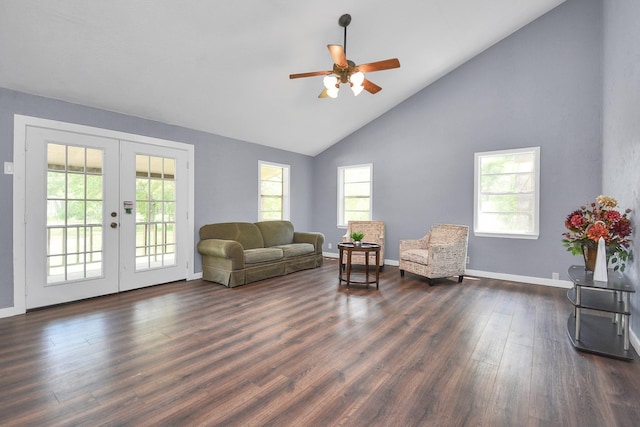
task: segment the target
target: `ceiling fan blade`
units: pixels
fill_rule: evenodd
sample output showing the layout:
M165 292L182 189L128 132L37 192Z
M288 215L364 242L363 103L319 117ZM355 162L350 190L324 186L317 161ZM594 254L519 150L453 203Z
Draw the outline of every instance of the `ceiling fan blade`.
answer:
M339 45L327 45L328 48L334 63L340 67L347 67L348 64L347 61L343 46Z
M334 72L331 70L329 71L321 71L302 73L294 74L290 74L289 78L292 79L315 76L326 75L332 74Z
M318 98L328 98L329 96L328 97L328 92L326 88L319 94Z
M382 90L382 88L374 83L366 79L365 78L362 84L365 90L366 90L372 94L375 94L381 90Z
M400 67L400 61L396 58L392 58L394 59L390 59L364 64L359 65L356 67L358 71L365 73L369 72L385 70L389 69L398 68Z

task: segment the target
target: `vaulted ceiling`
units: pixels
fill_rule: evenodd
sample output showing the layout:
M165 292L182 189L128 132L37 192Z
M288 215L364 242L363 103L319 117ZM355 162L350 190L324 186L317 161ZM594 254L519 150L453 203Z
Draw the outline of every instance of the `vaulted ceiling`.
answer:
M421 90L445 74L558 5L565 0L327 0L320 2L293 0L180 1L175 0L0 0L0 86L10 89L181 126L308 155L316 155ZM344 84L337 99L317 99L323 87L322 76L290 80L290 73L330 70L333 64L326 44L343 44L343 28L338 25L338 18L348 12L352 17L347 40L347 57L358 64L398 57L402 68L366 74L367 78L383 88L376 96L365 92L355 98Z

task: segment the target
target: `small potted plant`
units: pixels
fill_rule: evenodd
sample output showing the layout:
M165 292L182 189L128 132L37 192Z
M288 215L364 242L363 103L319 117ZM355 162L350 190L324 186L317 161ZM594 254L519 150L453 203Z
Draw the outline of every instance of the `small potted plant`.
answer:
M350 236L353 241L354 246L361 246L363 237L364 237L364 233L360 232L352 232Z

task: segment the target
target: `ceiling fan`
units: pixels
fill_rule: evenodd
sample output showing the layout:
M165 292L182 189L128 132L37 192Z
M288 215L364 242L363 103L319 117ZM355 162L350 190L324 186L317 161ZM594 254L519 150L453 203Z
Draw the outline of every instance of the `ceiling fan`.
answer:
M321 98L336 98L338 94L340 83L349 84L355 96L359 95L364 89L372 94L379 92L382 88L374 83L364 78L364 73L391 69L400 67L400 61L396 58L364 64L357 65L352 61L346 59L346 49L347 27L351 21L351 15L345 14L340 17L338 22L340 26L344 28L344 47L340 45L327 45L329 51L334 63L332 70L311 72L294 74L290 74L290 79L326 75L323 81L325 88L318 97Z

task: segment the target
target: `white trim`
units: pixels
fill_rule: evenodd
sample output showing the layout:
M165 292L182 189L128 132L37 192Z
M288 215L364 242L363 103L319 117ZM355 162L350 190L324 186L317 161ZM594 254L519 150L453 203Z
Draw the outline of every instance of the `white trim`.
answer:
M542 278L537 277L508 274L466 269L465 275L509 281L553 287L569 289L573 287L572 281Z
M484 237L509 238L532 239L538 239L539 235L540 207L540 147L529 147L523 148L481 152L474 153L474 193L473 230L475 236ZM498 230L494 231L488 230L479 230L478 220L480 207L480 181L479 177L480 173L479 163L481 158L493 156L501 156L513 154L521 154L523 153L533 153L535 157L534 162L534 175L535 187L534 191L533 224L533 230L528 232L507 232Z
M4 308L0 309L0 318L2 318L14 316L24 314L25 310L21 310L16 307L11 307L7 308Z
M14 145L13 204L13 268L14 272L13 307L0 309L0 317L26 313L25 293L26 289L25 275L26 269L25 221L26 167L26 130L28 126L45 128L91 135L96 135L121 140L132 141L151 145L169 147L186 151L188 158L188 178L190 183L188 197L188 216L187 225L189 232L187 238L187 259L186 276L187 280L195 279L194 264L195 251L194 222L195 211L194 206L195 187L194 182L195 173L194 168L195 151L193 145L141 135L46 119L16 114L14 114Z
M573 287L573 283L566 280L561 280L541 278L537 277L508 274L466 269L464 274L471 276L509 281L553 287L564 288L569 289ZM323 257L339 259L339 253L329 252L323 252ZM385 259L384 261L385 265L399 266L399 260L389 260Z

